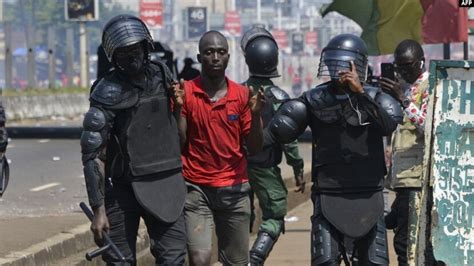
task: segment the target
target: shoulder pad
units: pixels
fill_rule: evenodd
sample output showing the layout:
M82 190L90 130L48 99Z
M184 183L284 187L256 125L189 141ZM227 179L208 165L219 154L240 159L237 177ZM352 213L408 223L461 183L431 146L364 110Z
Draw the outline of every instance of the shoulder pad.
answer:
M305 92L306 98L306 99L311 105L314 110L318 110L335 105L337 103L337 99L336 98L333 94L328 91L329 87L329 83L324 83L311 90L307 92Z
M138 94L136 90L131 88L127 88L125 89L123 85L118 82L116 82L103 78L95 85L92 91L91 95L91 99L107 107L114 109L120 109L130 107L134 105L138 100Z
M265 96L271 99L274 99L276 103L286 102L286 101L290 100L290 98L289 94L280 88L276 86L270 86L265 89Z
M377 95L374 100L379 104L381 108L385 110L398 124L401 124L403 121L404 114L401 106L400 103L391 96L384 92L380 91Z
M365 93L371 97L373 99L375 99L377 95L377 94L381 92L381 89L377 87L372 86L364 84L363 88L364 88Z

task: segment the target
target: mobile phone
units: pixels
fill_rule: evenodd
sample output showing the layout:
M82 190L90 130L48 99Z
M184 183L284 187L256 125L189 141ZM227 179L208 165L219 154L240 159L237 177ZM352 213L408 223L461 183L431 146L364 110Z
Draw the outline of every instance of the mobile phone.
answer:
M395 80L394 65L391 63L381 63L381 77L384 77L393 80Z

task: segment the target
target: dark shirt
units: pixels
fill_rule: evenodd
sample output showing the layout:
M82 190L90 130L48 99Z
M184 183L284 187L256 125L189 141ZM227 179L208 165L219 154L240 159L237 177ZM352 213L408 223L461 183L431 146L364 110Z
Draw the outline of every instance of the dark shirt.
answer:
M188 80L192 80L200 75L200 71L194 68L190 67L184 67L180 73L179 73L178 77L179 81L181 79Z

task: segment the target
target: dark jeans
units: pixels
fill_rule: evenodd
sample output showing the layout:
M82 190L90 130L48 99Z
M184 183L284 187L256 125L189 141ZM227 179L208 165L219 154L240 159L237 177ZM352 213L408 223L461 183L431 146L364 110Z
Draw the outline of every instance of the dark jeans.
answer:
M186 251L186 234L185 230L184 213L175 223L164 223L159 220L146 211L136 200L132 187L130 185L116 184L106 190L105 205L110 226L110 236L125 257L130 257L130 260L124 265L136 265L136 246L137 234L141 217L145 222L150 240L150 249L152 254L155 258L156 265L183 265L185 261ZM122 265L111 251L103 255L103 259L109 265Z
M403 265L407 265L407 256L408 234L409 205L409 198L410 190L401 190L396 193L396 197L392 205L390 213L386 219L389 217L395 221L394 235L393 242L395 251L397 255L398 264L401 266Z

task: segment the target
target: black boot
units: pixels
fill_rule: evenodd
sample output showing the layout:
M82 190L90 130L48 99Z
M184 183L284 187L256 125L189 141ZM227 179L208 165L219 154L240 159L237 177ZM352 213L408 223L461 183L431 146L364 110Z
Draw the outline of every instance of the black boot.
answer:
M267 257L271 251L273 247L273 246L277 239L275 239L268 234L267 232L261 231L260 231L257 238L254 243L249 253L250 255L250 265L255 266L259 265L263 265Z

